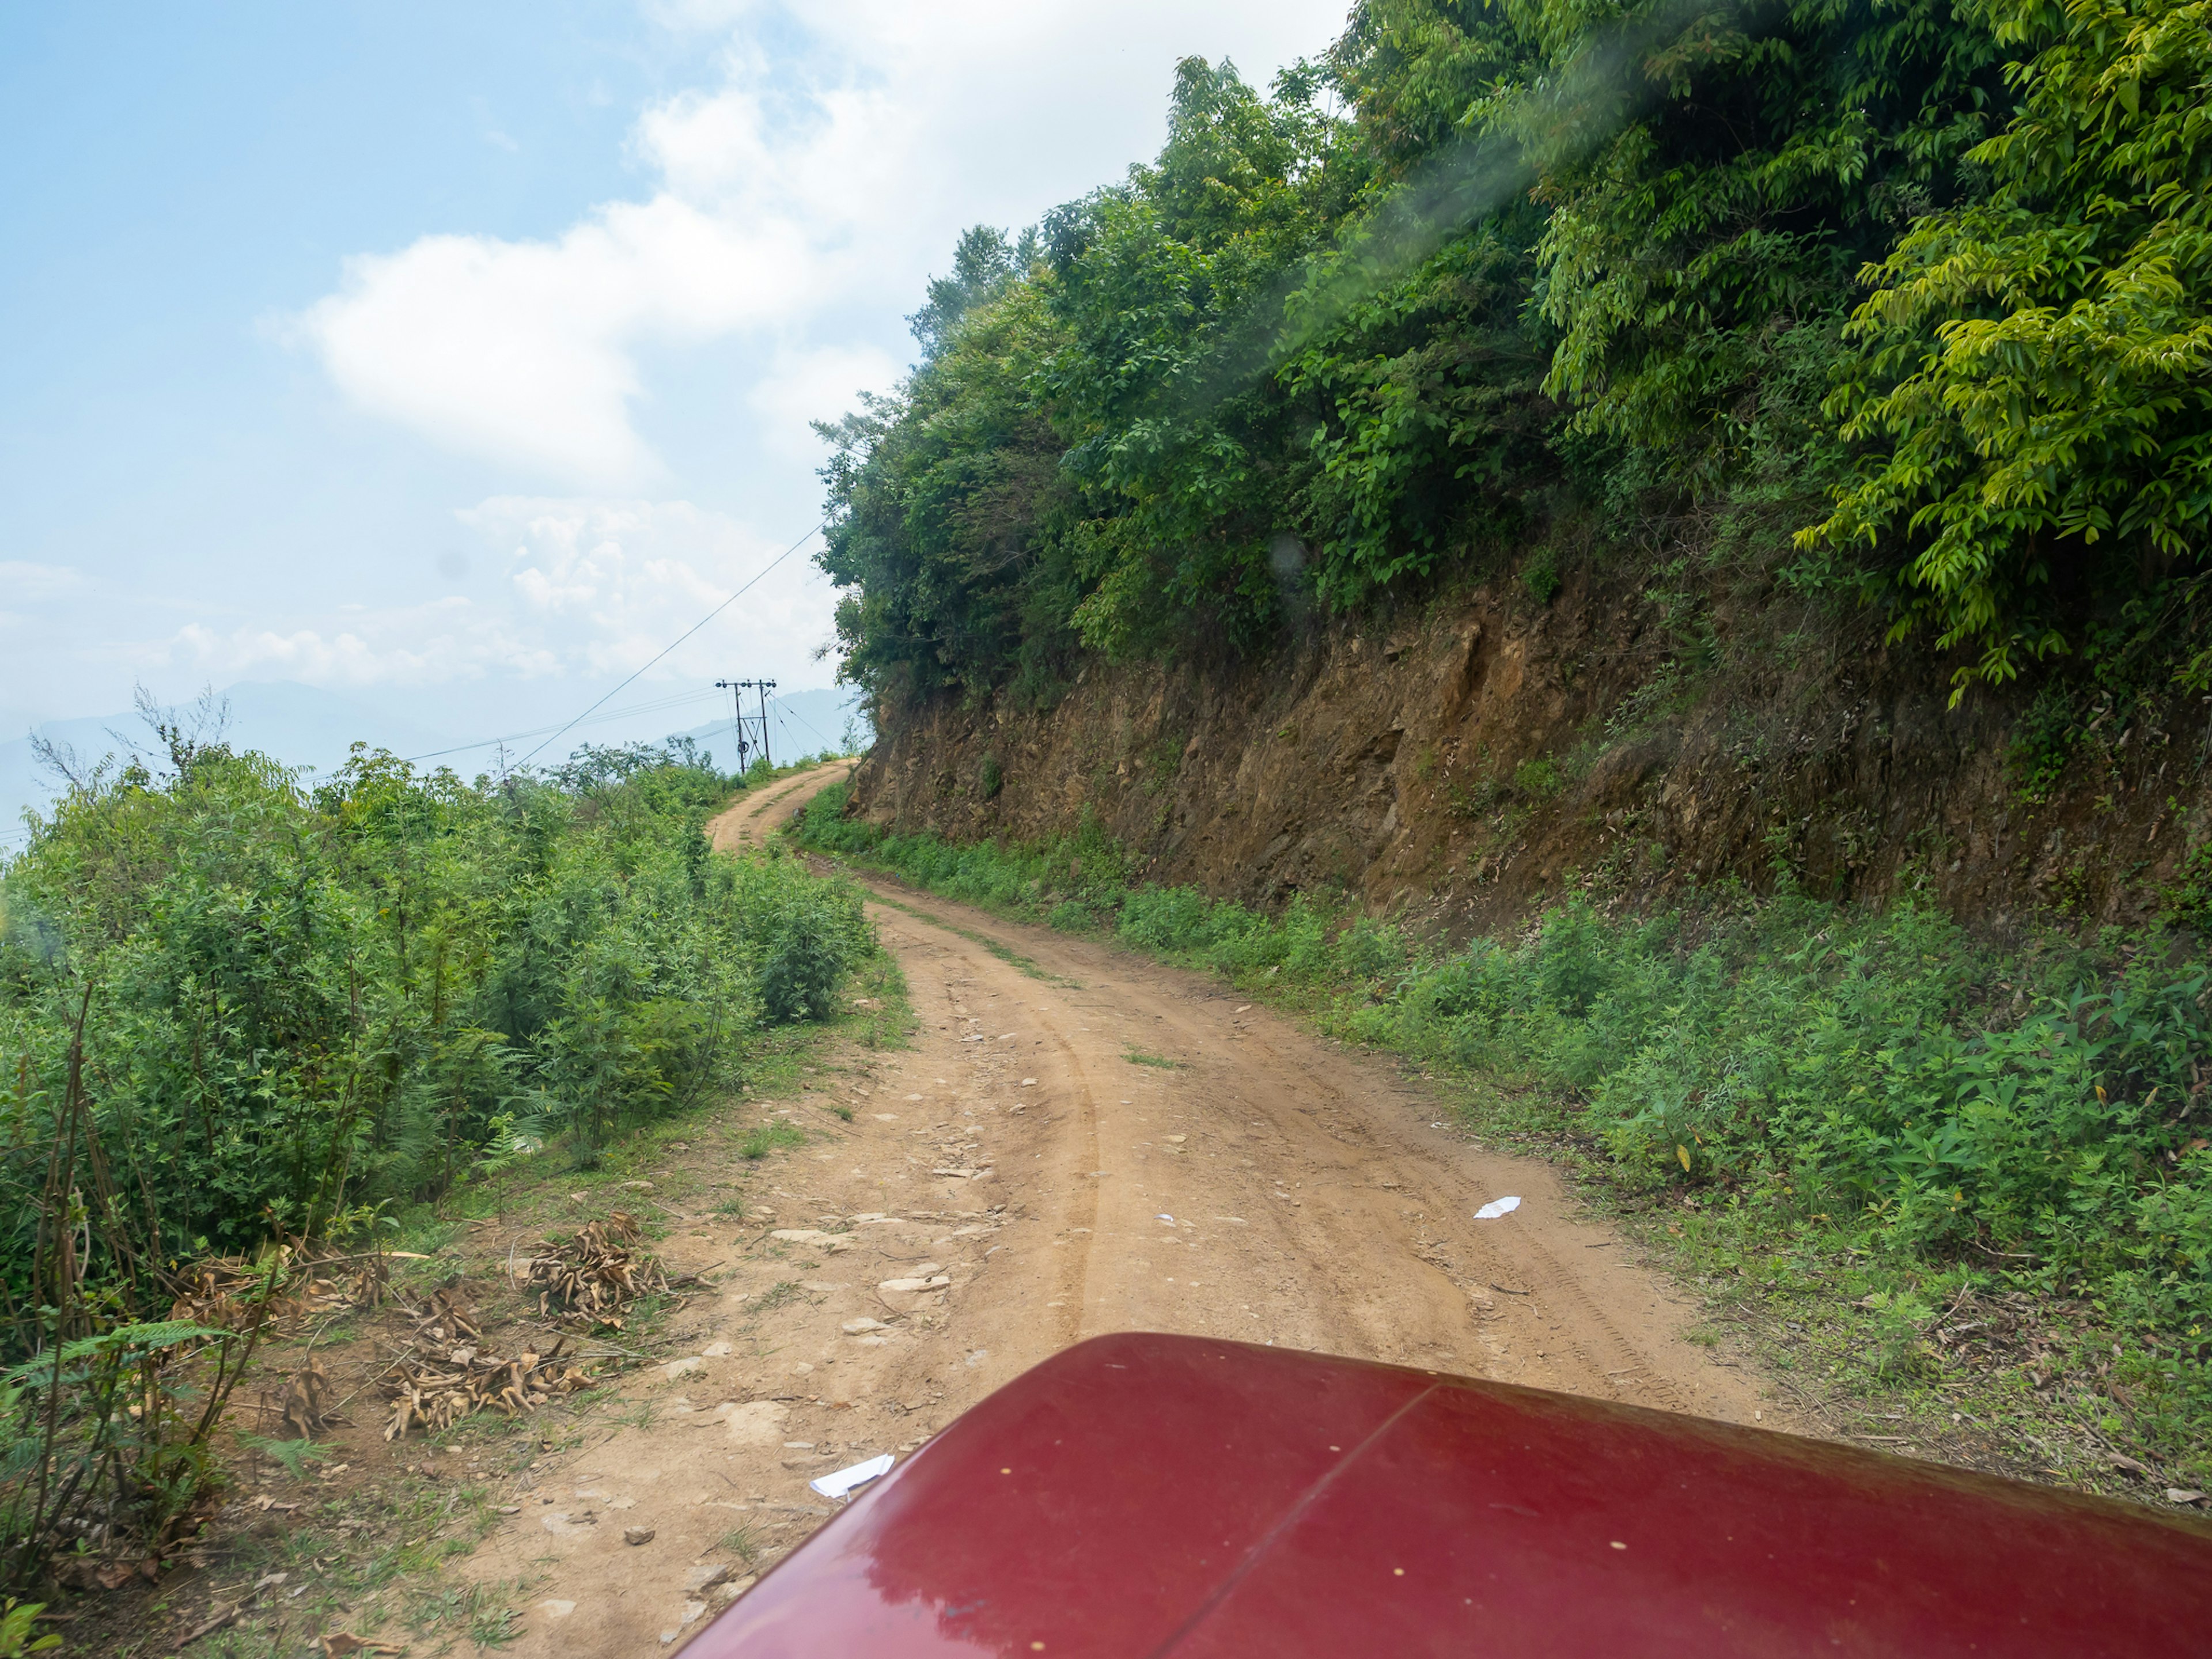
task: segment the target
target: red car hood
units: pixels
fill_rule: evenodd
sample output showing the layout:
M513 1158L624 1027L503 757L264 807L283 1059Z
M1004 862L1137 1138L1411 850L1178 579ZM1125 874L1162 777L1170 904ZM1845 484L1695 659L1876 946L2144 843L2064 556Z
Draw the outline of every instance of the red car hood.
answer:
M793 1554L686 1648L687 1659L874 1659L1374 1655L1543 1656L2166 1655L2212 1651L2212 1531L2144 1510L1793 1437L1495 1383L1200 1339L1129 1334L1089 1340L1036 1368L969 1411Z

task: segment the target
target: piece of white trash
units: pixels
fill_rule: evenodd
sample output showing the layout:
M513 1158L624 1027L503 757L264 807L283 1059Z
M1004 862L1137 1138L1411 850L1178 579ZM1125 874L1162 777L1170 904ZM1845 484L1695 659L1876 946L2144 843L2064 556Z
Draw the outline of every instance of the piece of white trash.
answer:
M1522 1201L1519 1196L1505 1196L1492 1201L1481 1206L1474 1213L1476 1219L1492 1219L1500 1218L1517 1209Z
M883 1454L861 1462L812 1480L809 1484L812 1490L827 1498L834 1499L844 1498L855 1488L889 1473L895 1461L890 1454Z

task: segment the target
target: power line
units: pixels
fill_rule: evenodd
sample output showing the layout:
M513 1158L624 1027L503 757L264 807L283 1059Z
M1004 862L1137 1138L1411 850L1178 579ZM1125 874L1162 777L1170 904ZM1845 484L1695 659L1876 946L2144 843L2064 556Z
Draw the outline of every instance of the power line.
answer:
M827 525L825 517L699 621L608 693L566 725L559 728L522 757L518 765L526 765L537 754L580 723L706 626L796 551Z
M798 550L826 526L826 518L801 536L696 623L607 693L568 722L556 727L544 727L404 757L407 765L545 734L543 740L516 764L526 765L554 740L587 721L610 701L710 623ZM699 701L705 694L690 691L610 712L602 720L623 719ZM27 828L0 828L0 845L29 842L32 834Z
M832 746L830 739L824 738L818 729L813 727L794 711L790 708L786 700L777 699L776 712L779 719L787 718L797 722L811 732L827 747Z
M673 695L606 712L592 723L601 723L678 707L706 700L712 693L694 691ZM548 726L414 756L403 757L408 764L552 733L556 735L562 728ZM586 723L581 717L571 726Z

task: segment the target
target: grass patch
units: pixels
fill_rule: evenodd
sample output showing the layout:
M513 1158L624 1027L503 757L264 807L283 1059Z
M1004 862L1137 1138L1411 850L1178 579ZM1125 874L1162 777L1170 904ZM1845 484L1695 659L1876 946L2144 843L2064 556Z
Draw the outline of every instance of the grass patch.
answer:
M1079 900L1084 927L1309 1015L1340 1039L1406 1055L1461 1100L1463 1121L1492 1143L1560 1158L1587 1178L1590 1192L1713 1298L1716 1318L1756 1338L1789 1386L1976 1425L2037 1468L2108 1486L2112 1453L2151 1464L2167 1485L2202 1489L2212 1474L2212 975L2191 941L2154 931L2083 945L2052 933L1999 951L1939 915L1898 904L1884 913L1716 888L1656 916L1577 895L1516 936L1455 944L1418 936L1304 894L1273 915L1183 888L1141 887L1096 826L1042 847L891 836L842 817L842 791L830 789L809 808L801 838L998 913L1055 926Z
M1122 1058L1128 1063L1152 1067L1173 1070L1183 1068L1183 1062L1168 1057L1133 1049L1124 1053Z
M738 1147L738 1155L748 1161L758 1161L778 1149L794 1148L805 1145L806 1137L803 1130L789 1121L779 1120L757 1126L749 1132Z
M784 1305L803 1295L804 1286L796 1281L781 1281L762 1294L752 1304L750 1314L756 1318Z

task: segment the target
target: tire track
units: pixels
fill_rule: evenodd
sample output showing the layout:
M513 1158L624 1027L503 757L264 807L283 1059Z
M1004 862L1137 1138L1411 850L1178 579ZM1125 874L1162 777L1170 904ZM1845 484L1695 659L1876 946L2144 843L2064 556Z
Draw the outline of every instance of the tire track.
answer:
M1215 984L1088 942L1012 923L870 876L863 879L914 920L939 921L950 933L943 943L976 976L996 975L1023 1000L1063 1072L1072 1145L1042 1167L1070 1170L1073 1190L1035 1197L1066 1217L1068 1246L1054 1287L1056 1339L1129 1326L1258 1335L1406 1363L1444 1366L1659 1407L1748 1419L1765 1396L1680 1335L1686 1314L1652 1275L1621 1258L1618 1238L1573 1215L1571 1196L1550 1165L1482 1152L1388 1061L1345 1052L1262 1009L1233 1003ZM1237 1261L1199 1297L1163 1297L1164 1239L1146 1227L1172 1191L1182 1212L1238 1222ZM1081 990L1049 994L977 946L977 938L1015 951ZM1475 1222L1474 1210L1509 1191L1523 1196L1522 1209L1496 1222ZM1155 1049L1176 1069L1136 1068L1123 1054ZM1101 1068L1127 1067L1125 1090L1095 1087ZM1199 1145L1210 1150L1203 1166L1188 1156Z

